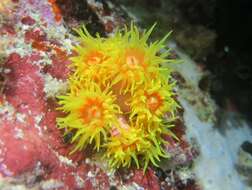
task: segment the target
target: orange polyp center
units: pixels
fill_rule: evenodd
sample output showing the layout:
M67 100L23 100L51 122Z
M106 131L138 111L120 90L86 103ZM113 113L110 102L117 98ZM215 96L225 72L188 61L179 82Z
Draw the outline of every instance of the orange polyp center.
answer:
M93 51L89 53L86 57L85 61L88 65L99 64L106 60L106 58L104 54L98 51Z
M101 119L103 116L103 107L102 102L95 98L90 99L86 100L84 104L80 110L79 110L81 118L83 119L84 123L87 123L94 119Z
M128 56L127 55L126 60L127 65L128 65L132 68L138 67L136 66L139 64L139 60L134 56Z
M125 56L125 60L126 64L128 67L133 69L139 67L139 66L143 66L144 68L144 54L143 52L138 50L139 49L129 49L127 50L126 51Z
M134 143L127 145L123 144L125 145L122 145L123 152L124 151L129 150L133 151L136 150L136 143L138 142L134 142Z
M147 99L147 105L149 109L153 112L157 110L160 106L162 106L163 101L161 97L158 93L153 93L149 95L146 95Z

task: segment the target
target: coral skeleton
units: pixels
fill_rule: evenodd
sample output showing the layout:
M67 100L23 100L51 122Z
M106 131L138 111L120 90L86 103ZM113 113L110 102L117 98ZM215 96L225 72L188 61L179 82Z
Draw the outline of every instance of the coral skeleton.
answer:
M155 24L148 30L141 33L133 23L129 29L126 28L122 31L117 31L112 37L106 38L102 38L97 34L95 37L91 36L85 27L76 30L79 36L79 44L74 47L75 55L71 59L72 63L70 66L73 71L68 80L69 90L67 94L59 96L59 109L63 111L66 115L57 119L58 125L60 129L64 129L65 133L71 132L74 134L71 141L75 145L72 152L84 150L88 144L92 144L97 151L104 148L104 158L107 158L110 168L129 167L134 164L137 168L143 167L145 171L150 162L157 167L161 157L169 157L164 147L167 142L163 139L166 135L176 138L170 129L173 125L175 119L178 106L174 98L176 94L174 91L175 82L171 80L169 64L176 62L174 59L169 59L170 51L165 49L164 44L170 33L168 33L162 40L148 43L149 38L155 26Z

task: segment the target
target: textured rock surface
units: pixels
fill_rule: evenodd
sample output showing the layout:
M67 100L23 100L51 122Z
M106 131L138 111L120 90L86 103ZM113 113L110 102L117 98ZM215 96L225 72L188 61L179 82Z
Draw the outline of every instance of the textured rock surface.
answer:
M71 17L71 8L62 17L61 11L55 1L37 0L22 0L14 2L5 0L1 5L1 15L11 10L11 15L0 16L4 20L0 26L3 60L1 60L1 75L5 81L2 87L0 111L0 189L7 189L107 189L115 187L119 189L160 189L161 182L153 169L149 168L145 175L142 170L125 170L114 173L108 171L106 165L100 158L89 151L76 153L70 156L71 145L67 143L67 137L63 139L62 132L57 129L55 121L60 114L56 109L57 105L55 96L66 91L67 85L65 81L70 71L67 66L69 64L68 57L72 55L71 44L75 43L73 35L63 26L64 18L68 17L67 24L70 28L75 23L79 26L78 17ZM91 14L83 17L82 22L92 14L95 18L95 22L103 28L97 28L102 34L112 32L124 18L117 16L118 12L115 7L91 1L83 2L88 10L85 14ZM177 156L186 154L183 147L174 142L174 148L167 147L173 155ZM61 8L70 4L76 8L70 1L66 1ZM176 157L174 157L175 162L174 167L176 167Z

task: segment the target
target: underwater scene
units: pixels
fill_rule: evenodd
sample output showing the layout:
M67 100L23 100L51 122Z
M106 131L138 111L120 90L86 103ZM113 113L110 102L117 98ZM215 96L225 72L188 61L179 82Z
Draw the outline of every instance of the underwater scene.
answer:
M252 190L252 45L252 2L248 0L140 0L136 1L130 0L0 0L0 190Z

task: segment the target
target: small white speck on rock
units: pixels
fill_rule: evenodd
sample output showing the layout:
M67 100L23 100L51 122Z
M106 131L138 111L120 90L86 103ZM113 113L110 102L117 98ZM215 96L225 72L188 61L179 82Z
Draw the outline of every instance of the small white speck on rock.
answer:
M15 135L13 136L17 139L23 139L24 138L24 134L22 129L17 128L13 129L15 130Z

